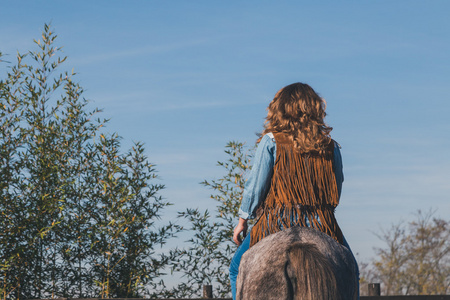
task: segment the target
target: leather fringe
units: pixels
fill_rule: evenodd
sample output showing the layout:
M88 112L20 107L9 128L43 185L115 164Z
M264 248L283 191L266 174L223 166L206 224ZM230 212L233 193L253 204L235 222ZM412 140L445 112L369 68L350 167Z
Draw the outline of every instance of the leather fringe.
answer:
M261 207L262 211L251 232L251 239L250 246L252 246L267 235L295 226L313 227L327 234L340 243L343 243L343 236L335 218L334 211L339 202L339 198L335 175L333 169L333 161L334 141L332 140L324 156L314 153L301 154L295 150L292 144L283 134L277 133L275 137L277 150L277 155L270 189L266 198Z

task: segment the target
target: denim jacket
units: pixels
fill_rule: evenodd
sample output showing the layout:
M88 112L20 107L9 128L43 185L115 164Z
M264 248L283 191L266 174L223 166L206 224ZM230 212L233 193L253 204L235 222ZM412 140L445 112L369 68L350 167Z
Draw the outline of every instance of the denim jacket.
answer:
M276 143L272 133L264 135L257 147L252 168L248 179L245 184L242 202L239 211L239 217L246 219L252 219L256 217L256 211L260 204L266 197L269 190L273 173L274 164L276 159ZM338 193L340 198L342 187L342 183L344 179L343 172L342 160L338 144L335 142L333 167L337 183Z

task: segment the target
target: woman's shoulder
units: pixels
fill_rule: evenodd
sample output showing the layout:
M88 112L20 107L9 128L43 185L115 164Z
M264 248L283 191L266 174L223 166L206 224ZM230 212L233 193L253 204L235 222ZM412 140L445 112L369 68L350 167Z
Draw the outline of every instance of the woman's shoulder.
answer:
M341 146L336 140L332 139L330 145L330 150L331 148L333 152L336 159L336 156L340 156L341 155L340 153L340 149L342 148Z
M276 147L276 142L273 133L269 132L270 133L267 133L263 136L262 137L259 143L258 147L262 147L266 148L271 151L272 150Z
M269 133L264 134L261 139L260 143L269 144L275 144L276 141L275 138L274 134L271 132L267 132Z
M334 161L338 163L338 164L342 164L342 158L340 148L341 150L341 145L337 142L334 140L332 140L334 147L333 151Z
M341 146L336 140L332 139L331 140L331 141L335 149L338 148L336 149L341 149L342 147Z

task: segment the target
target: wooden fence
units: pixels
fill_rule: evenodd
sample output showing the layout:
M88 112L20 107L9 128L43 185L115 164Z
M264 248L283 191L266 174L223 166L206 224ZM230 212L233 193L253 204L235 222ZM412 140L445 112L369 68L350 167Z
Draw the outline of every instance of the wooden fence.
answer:
M373 283L368 285L368 292L369 296L360 296L361 300L450 300L450 295L432 295L410 296L380 296L380 283ZM206 299L225 300L233 300L230 298L213 298L212 287L211 285L203 285L203 298L187 299L157 299L160 300L202 300ZM146 300L142 298L112 298L108 299L96 298L57 298L55 299L41 299L44 300Z
M359 298L366 300L450 300L450 295L435 295L405 296L381 296L380 289L380 284L378 283L371 283L367 285L368 291L368 295L370 296L362 296Z

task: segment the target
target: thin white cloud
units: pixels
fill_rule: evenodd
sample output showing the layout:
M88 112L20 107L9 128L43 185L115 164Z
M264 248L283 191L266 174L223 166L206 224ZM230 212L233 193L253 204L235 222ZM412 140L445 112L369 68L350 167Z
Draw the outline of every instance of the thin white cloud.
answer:
M208 39L197 39L193 40L163 45L150 45L141 47L125 49L117 51L111 52L92 54L88 56L84 57L80 57L74 56L71 59L71 63L74 65L80 65L96 63L125 58L129 59L136 56L142 56L155 54L167 52L181 49L189 47L193 47L208 43Z
M148 91L137 91L123 94L99 95L94 95L87 98L92 100L94 105L102 107L104 106L108 106L108 111L115 110L125 111L129 110L136 114L136 107L140 107L139 112L155 112L179 110L205 108L230 107L257 104L266 101L263 97L242 101L231 101L228 99L218 99L203 101L189 101L185 99L181 101L175 96L154 94Z

